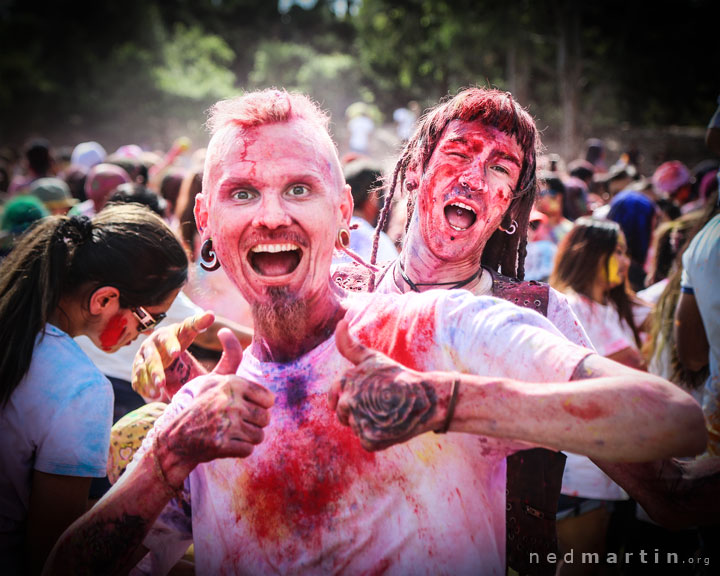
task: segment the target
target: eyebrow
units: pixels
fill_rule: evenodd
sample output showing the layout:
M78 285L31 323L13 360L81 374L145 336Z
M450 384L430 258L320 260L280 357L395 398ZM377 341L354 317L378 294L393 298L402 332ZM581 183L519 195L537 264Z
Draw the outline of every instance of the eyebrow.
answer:
M519 159L514 155L503 152L501 152L494 154L497 156L514 164L518 167L520 168L521 167L521 163Z
M521 168L522 164L520 160L515 155L504 152L494 152L493 156L506 160L514 164L519 168ZM446 140L446 144L458 144L469 145L468 140L463 136L454 136L456 137L451 137Z
M467 139L463 136L454 136L456 137L451 137L446 140L446 143L453 144L466 144L467 146L468 142Z
M253 187L250 178L242 178L228 177L222 179L218 186L218 191L224 191L230 189L234 189L240 187Z

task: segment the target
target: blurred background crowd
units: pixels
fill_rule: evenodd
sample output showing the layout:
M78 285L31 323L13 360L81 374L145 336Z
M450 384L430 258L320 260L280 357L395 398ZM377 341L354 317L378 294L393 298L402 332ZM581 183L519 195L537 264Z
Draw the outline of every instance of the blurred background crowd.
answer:
M599 353L664 376L702 400L709 364L683 364L673 337L673 320L683 283L683 255L697 233L717 215L720 126L716 110L720 89L712 64L720 57L711 1L578 3L570 1L493 3L484 1L282 0L277 3L246 0L145 2L130 0L122 3L58 2L2 2L0 17L0 249L3 257L34 222L52 214L94 215L113 202L140 202L167 220L183 244L192 263L188 283L169 318L179 319L199 309L211 309L246 342L253 318L221 269L210 274L198 265L200 247L192 211L196 194L201 191L205 143L204 110L213 102L248 88L277 86L309 93L331 112L334 133L355 202L351 249L368 260L383 191L382 185L424 109L463 86L475 84L505 88L536 117L545 145L538 168L540 186L530 225L524 279L543 281L564 292ZM598 480L583 476L566 489L560 539L565 549L660 548L690 554L702 546L697 529L670 532L656 525L608 479L603 490L595 490ZM133 348L111 358L85 342L84 349L115 385L115 420L144 402L130 388ZM405 199L397 198L381 239L378 261L393 260L404 237ZM195 349L210 364L218 358L219 344L210 338ZM711 438L710 454L717 457L718 438ZM644 573L636 563L626 573ZM598 574L616 571L598 565Z

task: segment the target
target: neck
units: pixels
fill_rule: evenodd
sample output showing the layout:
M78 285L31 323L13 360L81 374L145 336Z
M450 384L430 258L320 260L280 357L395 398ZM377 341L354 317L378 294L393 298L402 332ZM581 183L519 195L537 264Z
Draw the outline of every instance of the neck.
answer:
M607 301L607 296L605 288L600 283L596 282L592 287L590 295L593 300L604 305Z
M307 353L330 337L334 332L336 326L346 313L341 301L342 292L329 281L327 288L322 293L303 300L295 300L278 298L269 306L253 306L254 332L252 348L254 355L262 361L283 363L292 361Z
M418 291L423 291L438 288L448 289L471 278L469 282L461 287L471 290L479 283L480 261L484 245L464 256L462 260L452 261L441 259L428 248L416 227L411 226L409 230L399 257L400 262L409 280L417 286ZM404 292L408 292L414 289L402 277L400 266L395 266L393 272L396 285ZM472 278L477 273L478 277Z
M61 297L60 301L58 305L48 318L48 322L58 328L72 337L82 334L82 329L79 318L74 318L73 311L75 309L74 302L65 297Z

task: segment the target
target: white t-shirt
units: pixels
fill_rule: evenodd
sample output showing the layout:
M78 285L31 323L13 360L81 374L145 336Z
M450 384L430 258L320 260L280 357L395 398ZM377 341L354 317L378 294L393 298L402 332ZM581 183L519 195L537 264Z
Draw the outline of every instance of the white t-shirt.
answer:
M351 219L351 225L357 225L357 228L350 230L350 244L349 248L369 263L372 252L373 241L375 230L370 223L361 217L353 216ZM381 231L378 245L377 262L384 262L393 260L397 258L398 254L397 248L387 234ZM336 250L332 263L333 265L346 264L355 261L343 252Z
M148 335L140 334L136 340L112 353L105 352L94 345L90 339L85 336L78 336L75 341L102 373L110 377L132 382L132 368L135 356ZM163 326L181 322L187 318L201 312L202 308L196 305L181 291L175 299L167 312L167 316L159 326Z
M637 292L637 297L646 302L653 305L657 303L662 295L669 281L669 278L665 278L649 286L643 290Z
M567 300L589 336L592 343L599 354L606 357L618 352L628 347L637 349L637 345L631 328L625 321L621 319L615 307L611 305L604 305L572 291L566 293Z
M591 341L569 304L565 295L550 287L548 299L547 319L570 341L583 347L593 349ZM375 292L385 294L400 294L401 290L395 282L392 267L378 283ZM478 284L473 288L472 293L477 296L492 296L492 275L488 270L484 270Z
M620 319L618 312L613 306L600 304L570 290L566 295L568 302L584 327L598 353L606 357L628 347L637 349L632 330L626 322ZM568 453L561 492L566 495L607 500L625 500L629 498L626 492L585 456Z
M33 470L59 475L86 477L101 477L105 476L112 420L113 392L109 382L98 370L69 335L48 323L43 339L38 335L29 369L4 408L0 408L0 564L4 573L14 573L22 554Z
M519 448L518 443L466 434L424 435L377 453L365 452L349 428L341 426L326 402L329 386L351 365L337 351L334 336L291 364L262 363L246 350L238 374L267 386L277 396L264 442L247 459L223 459L198 466L185 482L193 504L191 518L174 499L166 508L144 542L154 554L156 573L164 573L183 553L193 537L197 574L326 574L330 573L439 574L505 574L505 456ZM395 296L355 293L347 301L351 333L360 341L413 368L424 370L453 370L481 375L503 376L530 381L567 381L589 350L569 343L543 316L494 298L475 298L468 291L457 290ZM143 453L169 417L191 403L197 382L193 380L178 393L139 451Z
M709 377L705 385L703 400L703 408L709 433L708 452L713 455L720 455L720 289L718 289L720 277L720 213L707 223L693 239L682 257L683 267L681 286L683 291L693 293L702 318L709 345Z
M541 240L527 243L527 252L525 260L525 280L547 281L553 269L554 259L557 252L557 244L549 240Z
M349 119L347 126L349 133L349 146L352 151L363 153L368 153L370 138L376 126L370 117L363 115L359 115Z
M393 120L396 124L396 133L399 139L403 142L409 140L413 133L417 119L416 114L408 108L403 107L393 110Z
M562 494L592 498L615 499L626 499L627 495L587 457L565 452L567 457L561 490ZM549 292L547 318L568 340L587 348L593 349L593 342L587 335L584 328L585 324L580 322L569 302L565 295L550 287ZM376 290L380 292L399 293L399 289L395 283L391 269L379 283ZM478 295L491 293L491 275L486 271L474 291Z

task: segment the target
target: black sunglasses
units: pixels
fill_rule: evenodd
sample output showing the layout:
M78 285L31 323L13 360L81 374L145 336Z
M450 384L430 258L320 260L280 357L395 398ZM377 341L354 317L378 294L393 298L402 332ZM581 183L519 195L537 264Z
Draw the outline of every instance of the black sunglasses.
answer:
M152 330L154 327L166 317L166 313L159 313L154 316L141 306L131 308L131 311L139 323L141 327L138 331L142 333Z

